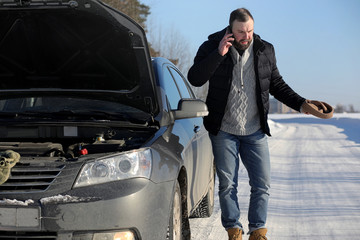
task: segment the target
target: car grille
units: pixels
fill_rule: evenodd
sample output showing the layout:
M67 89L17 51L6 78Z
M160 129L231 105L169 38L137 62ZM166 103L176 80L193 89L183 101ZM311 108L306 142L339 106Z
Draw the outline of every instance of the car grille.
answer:
M54 167L45 167L17 166L11 169L11 177L4 183L0 187L0 194L28 193L39 192L46 191L65 167L65 165Z
M4 231L0 231L0 239L13 240L31 239L34 240L54 240L57 238L57 234L53 232L18 232Z

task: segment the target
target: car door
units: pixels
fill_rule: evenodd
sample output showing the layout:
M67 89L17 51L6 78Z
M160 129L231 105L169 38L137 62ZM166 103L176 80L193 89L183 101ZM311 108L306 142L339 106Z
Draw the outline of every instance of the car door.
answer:
M210 176L212 164L212 152L211 148L209 149L211 145L208 134L203 125L203 120L202 116L197 118L187 119L188 129L190 129L190 134L192 149L192 156L188 156L191 161L189 161L187 166L188 176L189 177L188 182L189 199L193 207L195 203L196 205L200 199L206 194ZM187 81L178 70L172 67L168 67L169 70L174 80L182 98L195 98L195 97Z
M181 147L181 153L176 152L176 156L181 155L181 158L184 162L184 166L192 165L193 159L193 152L194 146L196 150L196 142L193 143L194 136L193 125L193 119L180 119L174 121L173 125L169 126L169 129L171 129L171 134L169 134L169 144L177 142ZM162 65L161 73L162 75L160 79L162 83L160 84L163 88L165 93L168 110L177 110L179 101L183 97L190 97L190 95L181 95L178 87L174 80L173 76L170 71L171 65L166 63ZM170 149L173 149L173 146L168 145ZM190 173L192 170L190 168Z

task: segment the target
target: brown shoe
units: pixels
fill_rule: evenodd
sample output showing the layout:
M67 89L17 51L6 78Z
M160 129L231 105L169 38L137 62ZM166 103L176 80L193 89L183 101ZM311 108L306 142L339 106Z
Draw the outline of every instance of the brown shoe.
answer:
M229 238L229 240L242 240L242 230L238 228L231 228L227 229L227 230Z
M253 231L250 235L249 240L267 240L266 233L267 233L267 229L265 228L261 228L263 229L258 229Z

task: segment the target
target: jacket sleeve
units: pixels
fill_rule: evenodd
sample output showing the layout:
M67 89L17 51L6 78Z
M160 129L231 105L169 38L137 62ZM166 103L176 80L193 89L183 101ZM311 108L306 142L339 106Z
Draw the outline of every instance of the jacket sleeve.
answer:
M277 67L275 53L273 46L272 49L272 57L273 61L271 78L270 87L270 94L272 95L278 100L293 109L300 112L301 105L303 104L306 99L302 97L298 94L285 82L280 74L278 69Z
M216 42L206 41L200 47L195 57L193 66L189 70L188 75L188 79L190 83L194 86L198 87L203 85L209 80L216 70L220 64L225 58L225 56L221 56L218 52L218 46Z

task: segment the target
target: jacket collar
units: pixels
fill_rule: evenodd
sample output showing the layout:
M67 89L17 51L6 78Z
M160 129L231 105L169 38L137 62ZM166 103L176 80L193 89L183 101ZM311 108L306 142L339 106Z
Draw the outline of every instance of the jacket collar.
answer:
M254 33L253 39L254 43L253 46L253 50L256 55L259 51L263 51L265 47L265 45L263 41L260 37L259 35L255 34Z
M227 27L222 30L214 33L208 36L208 40L213 41L215 41L220 42L224 35L225 35L227 28Z

